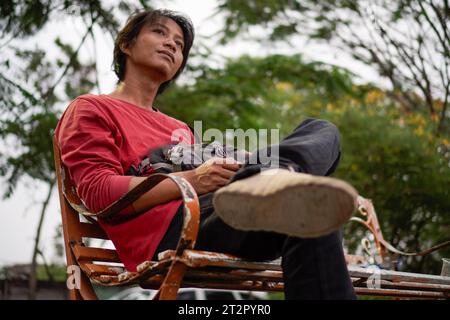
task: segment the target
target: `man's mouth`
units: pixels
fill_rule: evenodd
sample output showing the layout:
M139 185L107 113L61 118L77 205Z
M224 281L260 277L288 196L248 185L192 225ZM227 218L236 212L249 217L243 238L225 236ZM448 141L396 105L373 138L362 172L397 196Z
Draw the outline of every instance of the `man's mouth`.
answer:
M167 57L173 64L175 59L174 56L171 52L164 50L160 50L162 51L156 51L160 54Z

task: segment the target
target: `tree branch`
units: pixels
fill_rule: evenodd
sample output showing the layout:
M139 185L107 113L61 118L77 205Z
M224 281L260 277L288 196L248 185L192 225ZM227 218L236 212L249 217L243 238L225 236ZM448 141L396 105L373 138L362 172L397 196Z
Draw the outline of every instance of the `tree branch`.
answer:
M79 51L90 33L93 27L96 20L99 16L97 16L92 20L91 24L86 32L82 38L82 39L76 50L73 52L69 58L69 62L67 63L65 68L59 77L55 82L47 91L43 96L44 101L47 97L53 93L56 87L61 81L72 65L74 60L77 56Z
M36 300L37 278L37 257L39 249L39 245L41 232L46 211L54 188L55 182L53 181L48 184L49 190L48 188L47 196L42 205L40 217L36 233L34 246L32 258L30 274L29 283L29 290L28 295L30 300Z
M396 51L398 56L408 68L412 76L415 83L421 90L424 96L430 112L433 118L436 113L434 109L433 103L433 99L429 80L425 69L421 68L417 65L415 60L406 50L403 43L399 43L388 35L388 34L381 25L379 25L382 39L394 47ZM421 80L425 81L425 87L423 84ZM419 78L420 74L422 76L420 80ZM420 59L421 57L419 52L418 52ZM415 72L418 71L419 75ZM418 50L420 51L420 46Z

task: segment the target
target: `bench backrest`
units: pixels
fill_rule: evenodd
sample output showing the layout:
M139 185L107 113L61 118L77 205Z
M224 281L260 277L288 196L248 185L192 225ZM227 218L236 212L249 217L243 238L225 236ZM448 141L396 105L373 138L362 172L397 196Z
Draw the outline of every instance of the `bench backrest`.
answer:
M53 142L56 173L60 203L64 242L68 271L73 277L73 286L69 282L70 299L96 299L97 297L90 281L84 270L93 274L96 272L108 272L119 273L123 271L120 259L115 250L95 247L90 247L89 244L94 243L96 239L109 240L108 236L93 218L83 222L79 213L73 206L85 207L77 194L73 182L67 169L61 160L60 150L55 136ZM116 263L118 266L111 267L109 263ZM75 289L79 284L80 290ZM78 274L80 278L75 279Z

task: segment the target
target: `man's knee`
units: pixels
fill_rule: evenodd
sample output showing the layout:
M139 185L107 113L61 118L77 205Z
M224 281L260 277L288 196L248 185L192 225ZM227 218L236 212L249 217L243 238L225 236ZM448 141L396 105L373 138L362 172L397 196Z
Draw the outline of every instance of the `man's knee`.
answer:
M318 126L327 130L328 130L336 135L339 135L339 130L336 125L331 122L327 120L321 119L317 119L314 121L316 121Z
M337 127L331 122L327 120L321 119L312 118L308 118L302 122L296 129L305 128L315 129L326 130L336 135L339 135L339 131Z
M301 123L294 131L302 131L308 135L313 133L326 138L327 141L332 142L334 147L338 150L340 150L340 135L339 130L336 125L331 122L327 120L322 119L308 118Z

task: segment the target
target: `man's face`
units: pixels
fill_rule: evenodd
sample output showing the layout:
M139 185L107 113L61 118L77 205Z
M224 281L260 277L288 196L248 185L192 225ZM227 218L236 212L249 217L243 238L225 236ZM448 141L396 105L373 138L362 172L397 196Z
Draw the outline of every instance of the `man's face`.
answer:
M176 73L179 69L183 61L183 57L184 39L182 29L173 19L162 17L153 22L148 23L143 26L134 42L121 50L127 55L127 62L126 73L136 68L146 70L151 73L153 78L155 78L162 83L173 78Z

